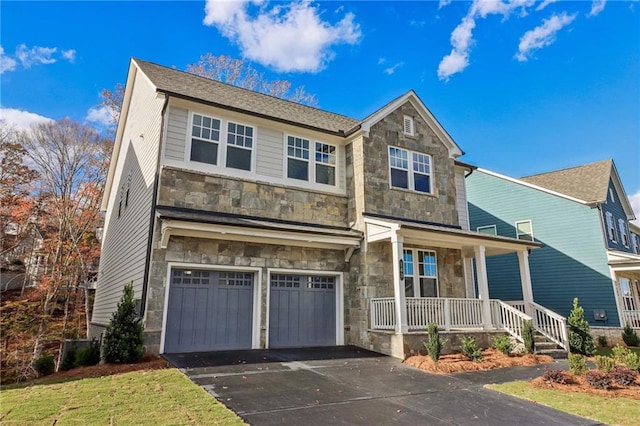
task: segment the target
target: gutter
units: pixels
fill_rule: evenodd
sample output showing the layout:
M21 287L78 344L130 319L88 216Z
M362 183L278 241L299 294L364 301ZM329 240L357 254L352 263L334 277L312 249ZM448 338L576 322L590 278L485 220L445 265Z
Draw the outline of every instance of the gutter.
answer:
M161 126L159 140L158 152L156 162L156 170L154 179L152 203L150 212L149 227L149 231L147 239L147 249L145 263L140 309L139 317L143 318L146 310L146 304L148 289L148 284L150 272L150 265L152 254L155 219L155 211L157 203L161 163L165 130L165 122L166 112L170 97L165 94L165 99L161 114Z

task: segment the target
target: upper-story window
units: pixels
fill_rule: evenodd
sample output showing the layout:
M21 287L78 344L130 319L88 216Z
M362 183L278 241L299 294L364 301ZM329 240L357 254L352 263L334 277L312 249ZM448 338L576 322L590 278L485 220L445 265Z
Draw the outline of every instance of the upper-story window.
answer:
M251 170L251 162L253 143L253 127L235 123L233 122L228 122L227 133L227 153L226 166L228 167L246 170Z
M620 234L621 239L620 240L622 244L626 247L629 247L629 238L626 224L624 220L625 219L618 219L618 226Z
M606 225L608 237L613 243L617 242L616 231L615 225L612 213L611 212L607 212L605 213L606 221Z
M335 186L336 182L337 150L336 146L320 142L311 143L309 139L293 136L287 136L287 178L313 182L321 184ZM313 149L313 155L309 154Z
M534 241L533 233L532 224L531 220L524 221L520 221L516 222L516 231L517 239L530 241Z
M488 235L492 235L496 236L497 234L497 230L496 225L486 225L488 226L483 226L477 227L477 232L480 233Z
M389 147L390 186L394 188L403 188L425 193L432 193L431 174L432 176L431 165L431 156L394 147Z
M636 254L640 254L640 243L638 235L634 234L636 233L631 233L631 239L633 252Z
M292 136L288 136L287 141L287 177L294 179L309 181L309 141L310 140Z
M218 163L218 153L220 138L220 132L221 124L220 120L210 117L198 114L193 114L192 134L190 160L215 165Z
M335 180L336 172L335 174L336 162L336 148L335 146L319 142L315 142L315 157L316 165L315 169L316 175L316 182L318 183L330 185L335 185Z
M613 189L611 188L609 188L610 201L615 202L614 193Z
M403 119L403 132L405 135L414 136L415 132L414 123L413 117L408 116L404 116Z

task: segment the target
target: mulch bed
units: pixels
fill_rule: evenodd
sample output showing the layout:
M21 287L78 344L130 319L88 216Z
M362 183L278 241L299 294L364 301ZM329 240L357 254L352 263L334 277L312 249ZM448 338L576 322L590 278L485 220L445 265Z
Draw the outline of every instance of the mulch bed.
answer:
M518 354L506 355L496 349L490 348L482 351L483 356L481 360L477 361L470 361L461 353L445 355L441 356L438 362L434 362L429 356L419 355L411 356L404 361L405 364L436 374L447 374L459 372L485 370L518 366L531 366L540 364L553 363L555 359L546 355Z
M55 373L46 377L47 380L52 379L74 379L91 378L107 376L135 371L148 370L155 370L169 368L173 367L167 361L159 357L150 354L146 354L140 362L132 364L112 364L106 363L93 366L81 367Z
M640 379L636 379L635 385L625 386L614 384L612 388L608 390L596 389L591 387L588 383L585 377L581 376L571 375L571 379L572 383L568 384L560 384L548 381L541 377L534 379L529 382L532 386L542 389L550 389L568 393L584 393L606 397L623 397L636 400L640 400Z

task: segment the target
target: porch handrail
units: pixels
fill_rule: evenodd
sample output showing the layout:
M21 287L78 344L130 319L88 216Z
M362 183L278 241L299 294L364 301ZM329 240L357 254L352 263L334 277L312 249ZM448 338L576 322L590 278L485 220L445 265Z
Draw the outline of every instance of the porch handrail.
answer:
M396 322L395 303L395 298L372 298L370 301L370 306L371 328L381 330L394 330Z
M531 305L534 317L534 325L536 329L550 340L562 347L564 350L569 351L569 345L566 318L532 301Z
M532 318L514 307L500 300L494 299L491 302L493 318L495 327L503 329L520 342L524 343L522 332L525 321L532 321Z
M524 313L526 313L525 310L525 302L523 301L502 301L505 303L515 308Z

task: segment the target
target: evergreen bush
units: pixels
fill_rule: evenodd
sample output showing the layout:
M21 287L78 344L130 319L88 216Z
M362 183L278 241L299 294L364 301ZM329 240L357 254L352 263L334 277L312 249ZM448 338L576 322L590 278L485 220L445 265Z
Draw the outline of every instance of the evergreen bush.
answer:
M100 346L100 342L93 338L87 347L77 350L75 356L75 361L73 365L74 367L89 366L95 365L99 363L101 359Z
M522 335L524 343L524 349L526 353L534 353L535 349L534 331L533 322L528 320L524 322L522 330Z
M594 361L596 368L600 371L604 373L608 373L612 371L616 365L615 361L612 357L596 355Z
M606 336L604 335L599 335L597 338L597 340L598 346L603 347L608 347L608 340Z
M616 344L612 349L612 356L615 361L619 363L624 363L627 356L627 355L631 353L631 352L627 347Z
M101 348L103 361L110 363L133 363L139 361L142 357L144 352L143 341L143 325L141 320L136 313L133 286L131 282L124 287L123 295L104 333Z
M34 368L40 376L45 376L54 373L55 369L55 363L53 355L43 355L38 358L34 363Z
M76 361L77 349L76 344L68 348L63 358L60 367L60 371L67 371L73 368Z
M440 339L437 324L433 323L429 323L428 328L428 335L429 337L427 341L423 343L423 344L429 355L433 361L437 362L440 357L441 352L444 342Z
M570 352L590 356L595 352L595 347L593 338L590 333L590 327L584 316L584 309L578 305L578 298L574 298L573 303L573 308L567 320L568 326L568 335L570 348Z
M462 347L462 351L463 355L467 357L470 360L475 361L479 361L482 357L482 352L477 346L474 337L461 336Z
M622 334L622 338L624 342L627 346L634 346L634 347L639 345L640 339L638 335L634 329L628 324L624 327Z
M583 375L588 372L587 362L586 358L580 354L576 354L570 353L568 359L568 363L570 372L575 375Z
M514 348L514 346L510 336L505 335L494 338L493 343L493 347L503 353L507 355L511 354Z
M640 372L640 355L634 352L629 351L624 357L623 359L623 363L625 364L627 368Z

